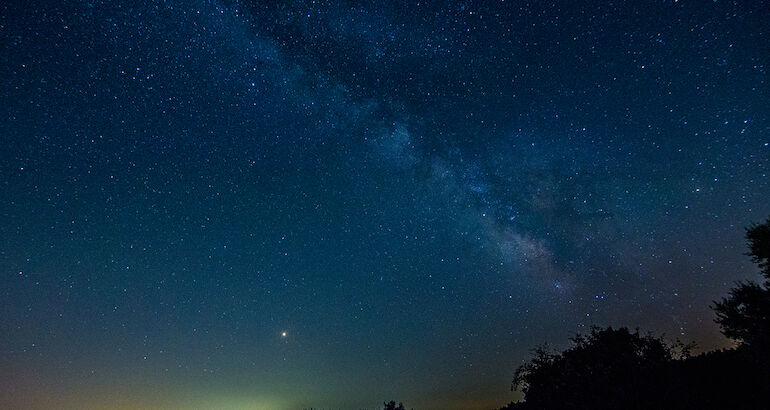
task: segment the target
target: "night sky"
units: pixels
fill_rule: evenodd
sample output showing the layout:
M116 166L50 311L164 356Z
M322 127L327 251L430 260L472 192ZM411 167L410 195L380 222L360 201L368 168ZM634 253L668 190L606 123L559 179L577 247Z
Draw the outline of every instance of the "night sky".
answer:
M566 346L567 338L592 326L623 325L698 343L702 351L727 346L708 307L739 279L756 278L756 268L745 255L744 227L770 215L770 90L768 84L770 9L763 1L523 2L270 1L263 4L222 0L8 2L0 10L0 408L300 409L305 407L371 409L392 398L418 410L490 409L521 397L509 389L514 370L538 343Z

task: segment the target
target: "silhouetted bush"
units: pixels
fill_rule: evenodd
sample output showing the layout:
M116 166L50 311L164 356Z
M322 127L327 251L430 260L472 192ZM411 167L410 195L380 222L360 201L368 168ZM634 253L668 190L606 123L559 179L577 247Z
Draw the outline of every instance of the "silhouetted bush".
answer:
M387 402L383 403L384 407L383 406L383 410L406 410L403 404L404 403L398 403L398 406L395 401L389 401L391 402Z
M590 335L572 338L573 346L561 353L552 352L544 347L535 348L532 360L517 368L511 388L520 388L525 394L525 401L506 405L500 410L551 409L569 408L574 409L696 409L709 408L770 409L770 401L767 396L770 380L770 218L764 223L747 228L748 254L759 266L766 281L761 285L753 282L739 283L728 296L713 306L724 335L740 343L738 348L711 352L690 358L690 345L681 344L667 345L662 339L621 328L592 329Z
M664 341L649 335L643 337L638 331L632 332L625 328L616 329L610 328L605 329L593 328L588 336L579 335L572 339L573 346L562 353L553 353L542 347L535 348L533 359L517 368L511 388L520 388L525 394L527 404L533 408L580 407L586 402L586 397L601 397L601 407L624 408L644 398L657 388L651 375L662 371L666 364L673 360L675 353ZM599 404L593 403L592 408Z
M714 304L713 308L717 316L716 322L721 326L722 332L725 336L753 349L757 349L766 354L770 354L770 218L763 224L756 224L747 229L746 236L749 248L748 254L754 262L758 264L766 281L761 285L751 281L747 282L740 282L731 290L729 296Z
M533 359L518 368L512 386L523 390L526 400L519 403L511 403L500 410L553 409L646 409L650 408L667 409L731 408L750 409L768 409L766 392L770 382L770 359L749 348L716 351L693 357L687 355L688 346L666 345L661 339L650 336L642 336L625 328L617 329L595 329L587 336L579 336L573 340L573 346L561 353L553 353L544 348L535 349Z

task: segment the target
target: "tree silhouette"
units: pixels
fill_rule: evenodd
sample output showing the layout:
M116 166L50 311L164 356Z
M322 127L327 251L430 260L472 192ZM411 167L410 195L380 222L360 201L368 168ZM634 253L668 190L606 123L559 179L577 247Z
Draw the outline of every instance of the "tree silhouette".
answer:
M762 224L755 224L747 229L746 237L749 249L748 255L752 257L753 262L757 263L765 280L761 285L751 281L737 283L736 287L732 288L728 296L717 302L712 306L717 316L716 321L720 326L724 335L748 347L763 350L770 350L770 218Z
M582 409L637 409L720 408L769 409L770 401L764 392L770 384L770 218L762 224L755 224L747 229L746 238L752 261L758 265L765 280L762 284L751 282L739 282L726 297L712 305L724 335L741 343L738 348L714 351L690 358L690 345L676 344L668 345L659 338L641 335L626 328L614 329L592 328L590 335L573 337L571 347L560 354L553 352L546 347L535 348L533 358L516 369L511 389L519 389L525 393L525 401L506 405L502 410L555 409L559 408Z
M398 406L395 401L391 401L389 402L385 402L383 403L384 407L383 410L405 410L403 403L398 403Z
M605 329L593 328L588 336L579 335L572 339L573 346L562 353L551 353L546 346L534 349L534 357L516 370L511 389L521 389L526 395L526 408L611 408L628 408L649 398L659 387L655 378L649 375L659 371L675 357L675 351L662 340L651 335L643 336L626 328L614 329L610 327Z

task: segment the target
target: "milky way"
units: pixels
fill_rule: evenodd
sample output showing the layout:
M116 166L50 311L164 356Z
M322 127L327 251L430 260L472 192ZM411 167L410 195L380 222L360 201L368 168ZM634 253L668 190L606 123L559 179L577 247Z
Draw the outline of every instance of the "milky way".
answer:
M418 409L490 409L520 397L509 391L513 370L539 342L563 346L568 337L593 325L625 325L697 342L704 349L725 346L708 307L737 280L754 277L755 269L744 255L743 228L770 215L770 123L767 75L770 14L761 2L705 2L667 1L624 5L514 2L264 2L170 0L162 2L73 1L66 4L7 2L0 6L0 130L4 147L0 153L0 405L24 408L373 408L391 398Z

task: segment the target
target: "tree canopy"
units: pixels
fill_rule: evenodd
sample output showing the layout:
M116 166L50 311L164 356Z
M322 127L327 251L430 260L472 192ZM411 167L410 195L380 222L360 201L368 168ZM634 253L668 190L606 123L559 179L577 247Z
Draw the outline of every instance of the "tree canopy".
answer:
M383 410L406 410L403 404L404 403L398 403L397 405L395 401L389 401L382 404L384 405Z
M632 408L731 408L760 409L768 408L766 398L762 394L770 382L770 281L770 218L763 223L750 226L746 233L748 254L759 267L765 282L738 282L726 297L712 305L724 336L739 342L738 348L711 352L690 358L690 346L679 343L669 345L660 338L624 328L593 328L588 336L579 335L572 339L572 346L561 353L556 353L543 346L534 349L532 359L516 369L511 389L520 389L525 395L525 402L509 404L502 409L583 408L587 409Z
M534 408L578 407L586 401L586 397L602 397L603 404L622 408L634 400L634 395L648 395L648 390L634 382L638 380L649 380L648 375L662 367L680 353L661 339L624 328L616 329L610 327L605 329L595 328L586 336L578 335L572 339L572 347L561 353L554 353L542 346L534 349L533 359L517 368L511 388L521 390L525 393L528 405ZM637 389L629 392L628 387L637 384Z
M746 237L749 250L747 254L758 265L765 280L762 285L752 281L737 283L735 287L731 289L729 295L714 303L713 308L717 316L716 321L720 326L724 335L750 348L766 351L770 349L770 217L765 223L753 225L747 229Z

